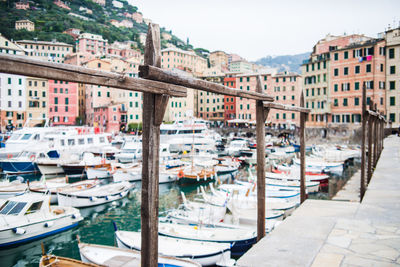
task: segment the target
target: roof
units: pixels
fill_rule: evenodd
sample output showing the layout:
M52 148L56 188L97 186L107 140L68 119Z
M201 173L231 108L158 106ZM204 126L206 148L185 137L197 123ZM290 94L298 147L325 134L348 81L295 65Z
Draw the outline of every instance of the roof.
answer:
M67 46L72 47L74 46L66 43L58 42L39 41L35 40L19 40L15 42L17 43L28 44L33 44L46 45L50 45Z

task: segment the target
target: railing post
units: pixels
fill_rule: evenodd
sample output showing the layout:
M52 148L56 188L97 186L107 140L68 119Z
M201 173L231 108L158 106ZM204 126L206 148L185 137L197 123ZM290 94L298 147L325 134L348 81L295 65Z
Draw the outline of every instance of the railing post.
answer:
M302 112L300 112L300 202L303 203L306 199L306 192L305 187L306 189L305 182L305 119L306 113ZM300 103L300 107L304 107L304 96L303 92L301 92Z
M379 120L379 113L377 109L377 105L375 103L374 110L378 115L377 117L374 117L374 126L373 130L374 134L374 145L373 156L374 154L373 161L373 165L375 169L377 163L378 157L378 152L379 134L379 130L378 126ZM371 179L371 178L372 177L368 178Z
M368 184L372 176L372 159L373 155L375 158L375 154L372 153L373 150L372 145L372 139L377 137L376 136L375 133L371 130L373 130L374 118L372 115L368 115L368 153L367 172L367 184ZM370 110L372 110L372 101L371 99L370 104Z
M365 193L365 131L367 118L366 113L366 89L365 82L363 83L362 96L362 130L361 151L361 169L360 190L360 203Z
M265 236L266 227L265 224L266 217L265 214L265 187L266 183L265 179L265 122L269 112L269 108L265 108L262 100L256 100L256 130L257 152L257 240L259 240ZM262 93L262 88L260 75L256 77L257 81L256 92Z
M160 134L160 126L168 100L168 96L151 93L143 93L143 124L142 147L142 183L141 206L141 266L145 266L154 267L158 265L158 225L159 191L159 156ZM149 24L145 47L144 64L161 67L161 55L160 30L158 24Z

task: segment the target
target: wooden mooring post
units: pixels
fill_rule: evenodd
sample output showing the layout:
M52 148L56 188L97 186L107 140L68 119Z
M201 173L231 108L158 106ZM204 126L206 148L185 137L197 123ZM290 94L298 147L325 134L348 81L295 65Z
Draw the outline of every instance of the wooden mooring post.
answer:
M376 136L375 132L373 132L373 127L374 123L376 126L375 119L373 116L368 115L368 154L367 173L367 182L368 184L372 176L372 159L374 154L375 157L375 154L371 153L375 150L372 147L373 139L377 137ZM373 103L372 105L372 100L370 100L370 109L372 109Z
M296 112L300 113L300 198L302 204L306 200L307 194L306 196L305 177L305 123L306 117L310 111L310 109L304 108L304 96L302 91L300 101L300 107L286 105L275 103L265 103L264 106L265 108L282 110Z
M267 118L269 112L269 108L264 108L264 103L260 100L256 100L256 130L257 152L257 240L259 240L265 236L266 228L265 229L266 216L265 212L266 208L265 197L265 189L266 185L265 176L265 122ZM262 89L261 80L260 76L257 76L256 93L262 93Z

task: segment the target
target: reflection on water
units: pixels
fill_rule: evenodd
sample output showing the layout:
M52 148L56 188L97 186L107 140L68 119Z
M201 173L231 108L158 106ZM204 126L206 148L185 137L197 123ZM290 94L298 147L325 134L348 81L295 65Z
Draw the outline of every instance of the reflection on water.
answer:
M80 259L76 238L76 234L80 236L82 242L92 243L106 245L114 245L115 242L112 221L115 221L118 227L123 230L140 231L140 221L141 183L138 182L127 198L115 202L79 210L85 219L75 228L68 231L11 249L0 250L0 267L15 266L37 266L41 255L41 242L43 242L47 253L73 258ZM176 183L161 184L159 188L160 200L159 199L160 213L161 217L169 210L178 207L182 201L180 193L181 191L185 193L188 199L194 199L199 191L199 187L194 185L190 186L180 187ZM325 199L329 199L337 192L359 167L357 166L349 166L341 177L337 176L330 180L329 187L325 191L310 196L310 198ZM238 179L247 179L247 170L243 170L235 177ZM33 176L23 178L31 180L37 180L41 177ZM232 177L228 176L223 181L228 182L232 182Z

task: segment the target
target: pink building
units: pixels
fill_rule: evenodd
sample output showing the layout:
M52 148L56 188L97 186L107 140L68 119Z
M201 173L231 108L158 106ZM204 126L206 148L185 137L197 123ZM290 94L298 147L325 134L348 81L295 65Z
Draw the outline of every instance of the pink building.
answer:
M143 15L141 13L137 12L132 14L132 19L133 19L138 23L140 24L143 23Z
M30 2L24 1L19 1L21 2L16 2L15 4L15 8L17 9L28 10L30 6L29 3Z
M361 123L362 95L362 89L364 82L367 89L367 105L371 100L381 112L386 110L385 57L385 39L373 39L368 41L353 44L340 49L331 51L330 62L330 85L331 107L332 116L328 122L336 124Z
M79 36L80 34L80 32L82 30L74 28L70 28L63 32L63 33L67 34L73 37L75 41Z
M55 0L53 3L61 8L68 9L66 10L71 10L71 8L63 2L60 0Z
M108 41L103 39L103 37L99 35L88 33L83 33L79 35L77 42L77 52L86 52L90 53L94 55L105 55L107 52Z
M291 106L300 106L301 86L301 77L299 74L286 72L282 72L269 77L266 84L267 88L266 93L271 96L275 97L275 102L278 103ZM299 126L299 122L300 117L298 113L294 112L290 112L281 110L271 109L269 113L267 121L272 123L272 126L282 126L286 128L292 126L290 125L295 125Z
M115 133L119 132L122 127L126 126L126 115L127 111L123 104L110 104L105 106L101 106L94 108L94 126L102 127L105 132Z
M63 81L53 80L49 80L49 113L49 117L54 125L74 125L76 118L79 114L78 97L78 84Z

